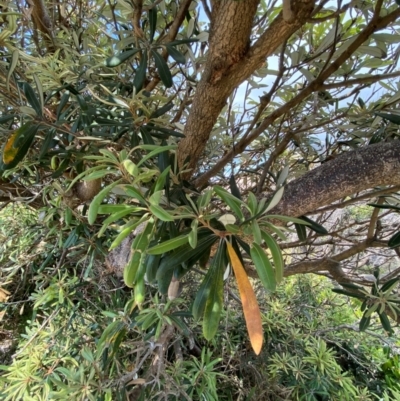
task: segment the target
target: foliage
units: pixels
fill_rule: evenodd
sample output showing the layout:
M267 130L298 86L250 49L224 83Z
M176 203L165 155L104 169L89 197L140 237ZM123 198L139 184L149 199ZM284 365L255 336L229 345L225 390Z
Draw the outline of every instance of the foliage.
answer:
M284 4L268 1L233 2L159 1L68 1L56 6L47 1L33 0L25 7L9 1L0 7L0 140L2 146L0 166L0 299L5 332L18 350L12 362L2 367L3 399L156 399L333 399L368 399L397 396L398 363L394 340L384 336L397 333L393 324L398 318L399 249L398 110L398 4L388 0L341 3L294 2L288 17ZM341 285L333 291L328 281L318 278L283 278L302 273L317 273ZM109 262L115 254L123 263ZM372 279L361 274L376 272ZM390 349L383 355L382 342Z

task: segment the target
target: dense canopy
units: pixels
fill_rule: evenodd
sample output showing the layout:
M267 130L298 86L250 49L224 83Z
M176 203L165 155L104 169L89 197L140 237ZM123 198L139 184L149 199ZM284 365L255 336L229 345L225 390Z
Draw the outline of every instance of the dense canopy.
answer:
M96 393L103 397L122 387L131 398L161 379L163 368L157 361L168 357L177 331L190 343L213 341L221 335L223 318L232 302L239 302L247 333L239 343L248 342L257 356L270 343L265 333L265 305L290 282L286 277L310 273L329 278L336 288L327 297L344 294L359 322L357 332L380 326L390 336L399 320L397 287L400 276L400 211L399 70L399 5L391 0L361 1L290 0L276 1L252 0L125 0L52 2L41 0L7 1L0 3L0 142L2 146L0 170L0 210L19 206L29 217L26 227L32 237L25 251L29 262L10 256L4 244L4 269L0 277L0 298L11 323L15 317L14 303L27 302L26 318L43 328L54 319L46 307L68 308L77 313L84 301L73 298L80 285L99 311L89 312L87 305L80 311L82 319L104 310L111 322L102 321L87 350L85 361L104 359L108 377L99 379L103 384L117 373L119 379ZM134 336L131 331L141 329L144 341L157 341L159 351L139 352L135 367L119 366L116 355ZM46 390L54 400L70 377L61 369ZM7 400L34 394L27 388L18 393L6 388ZM182 348L193 346L174 344L175 357L182 360ZM91 390L76 399L95 397ZM201 332L187 326L199 322ZM202 362L210 357L203 347ZM117 290L115 298L106 294Z

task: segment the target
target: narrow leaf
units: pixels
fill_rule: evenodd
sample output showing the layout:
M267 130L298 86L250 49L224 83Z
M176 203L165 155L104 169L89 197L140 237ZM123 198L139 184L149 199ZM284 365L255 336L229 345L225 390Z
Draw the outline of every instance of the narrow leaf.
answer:
M253 243L250 252L251 257L254 263L259 277L263 285L267 291L275 291L276 287L276 282L275 273L270 261L268 257L259 244Z
M147 250L147 254L152 255L156 255L165 253L170 251L188 242L188 234L186 234L163 242Z
M398 232L390 238L388 242L388 246L391 248L394 248L400 246L400 232Z
M171 73L167 64L163 58L157 51L153 49L152 51L151 51L154 58L157 71L160 77L160 78L166 87L168 88L172 87L173 83L172 77Z
M108 58L104 61L105 66L110 67L116 67L123 63L123 62L127 60L141 50L139 49L133 49L131 50L125 51L118 54L119 55L112 56Z
M241 208L241 205L244 203L241 201L233 195L227 192L226 190L219 186L215 186L214 189L215 193L222 199L239 218L242 221L244 218Z
M261 315L256 297L253 289L247 275L239 258L235 252L232 246L229 242L226 242L229 258L235 274L241 299L248 332L251 344L254 351L257 356L261 351L263 340L263 330L262 326Z
M104 199L111 191L115 186L119 184L120 180L118 180L113 183L107 186L100 191L93 199L90 205L88 213L88 220L89 224L93 224L95 221L98 213L98 209L100 205Z
M149 208L153 215L155 216L162 221L174 221L174 219L172 215L165 210L160 206L156 205L150 205Z
M147 53L148 52L144 51L142 53L142 57L138 68L137 68L135 76L133 81L133 85L135 88L137 94L142 88L145 80L147 68Z
M175 47L169 46L167 45L168 54L178 63L180 64L184 64L186 63L186 59L184 55L179 51L174 48Z
M271 252L274 263L275 270L276 282L279 283L283 280L284 264L282 254L280 249L278 245L272 236L267 232L263 230L262 229L261 234L263 239L270 250Z

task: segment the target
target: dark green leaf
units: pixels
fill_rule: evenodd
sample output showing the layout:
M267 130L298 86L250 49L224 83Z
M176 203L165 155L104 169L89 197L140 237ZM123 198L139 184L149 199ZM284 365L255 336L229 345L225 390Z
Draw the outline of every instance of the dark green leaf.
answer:
M168 88L172 87L173 83L172 77L171 73L167 64L163 58L157 51L153 49L152 51L151 51L154 58L156 67L160 78L166 87Z
M203 317L205 312L206 308L207 301L212 291L218 293L218 286L221 285L221 274L223 278L223 273L226 267L226 245L224 240L219 246L217 252L205 277L197 292L195 300L193 304L192 311L194 318L198 320ZM217 285L214 285L213 281L217 281Z
M141 60L138 68L137 68L133 82L133 86L135 87L137 94L142 88L145 80L147 68L147 52L143 50Z
M380 289L381 292L385 292L387 290L394 284L400 280L400 278L398 277L391 279L384 284Z
M25 95L28 102L32 107L35 111L38 116L41 117L42 115L42 108L40 102L33 89L27 82L23 82L23 90Z
M393 328L392 330L391 324L387 315L385 312L382 312L378 314L381 322L381 324L385 331L391 334L393 333Z
M152 43L154 38L155 30L156 32L157 22L157 7L155 6L149 10L148 14L150 26L150 43Z
M169 102L164 105L151 114L150 119L157 118L163 115L173 108L174 106L172 102Z
M399 210L400 212L400 207L398 206L391 205L387 204L376 204L370 203L372 204L367 204L370 206L383 209L388 209Z
M400 246L400 232L398 232L390 238L388 242L388 245L390 248L394 248Z
M332 291L339 294L344 295L351 297L358 298L356 299L364 300L365 298L365 296L361 294L356 293L349 291L347 291L343 289L337 288L333 288Z
M224 240L217 250L217 254L215 257L215 269L213 265L209 269L213 269L212 278L210 285L203 316L203 336L209 341L214 337L218 329L221 314L223 307L223 276L226 266L226 261L224 261L224 255L226 252L226 244ZM219 257L218 252L223 252L223 256Z
M189 243L179 248L165 256L163 258L157 273L157 277L161 276L183 263L187 263L192 265L201 258L202 255L215 243L218 238L211 232L206 233L202 230L198 232L198 240L196 248L194 250ZM205 236L203 235L208 234Z
M161 258L161 255L147 255L145 263L146 267L146 276L149 283L153 283L156 279L156 276L157 270L159 266Z
M0 124L2 124L12 120L14 120L15 116L16 115L4 115L0 117Z
M107 58L104 62L104 64L108 67L116 67L123 63L123 62L127 60L141 50L136 48L134 49L122 52L117 55Z
M305 216L301 216L300 219L304 220L305 222L309 223L308 227L317 233L321 235L327 235L329 234L327 230L321 225L312 220Z
M307 240L306 226L303 224L294 223L295 227L299 240L303 242Z
M173 47L168 45L166 46L169 54L177 63L184 64L186 63L186 59L184 55Z
M362 317L359 323L359 331L364 331L369 327L371 318L370 316L368 317L365 316L365 313L367 313L367 310Z
M173 46L177 45L191 43L199 41L197 40L199 39L192 38L190 39L185 39L175 40L171 42L167 43L167 46Z
M64 108L68 102L70 97L70 92L68 91L66 91L62 96L60 100L60 102L57 108L57 120L59 120L61 115L63 112Z
M400 115L394 114L385 113L381 112L375 112L375 116L376 115L397 125L400 125Z

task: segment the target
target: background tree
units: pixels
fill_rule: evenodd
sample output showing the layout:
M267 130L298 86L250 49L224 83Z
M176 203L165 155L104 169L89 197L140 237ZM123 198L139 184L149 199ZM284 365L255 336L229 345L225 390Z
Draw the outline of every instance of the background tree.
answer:
M342 284L336 291L352 297L361 310L359 330L364 330L378 318L387 334L393 332L388 316L397 321L399 300L395 293L399 275L398 4L389 1L97 1L7 3L1 6L0 63L2 164L0 168L0 200L4 206L22 202L40 213L39 235L29 246L41 250L31 255L32 264L8 264L2 279L10 321L14 303L31 297L26 312L36 332L19 352L29 350L29 344L56 318L47 312L52 304L64 310L58 317L64 323L79 311L82 321L91 319L78 305L76 289L84 287L88 298L105 283L103 259L111 276L107 278L106 292L123 276L125 284L134 288L132 300L128 289L118 290L118 297L99 294L98 310L109 309L110 324L105 319L81 334L93 339L92 349L76 345L87 362L105 358L106 373L99 394L112 396L114 389L142 389L141 384L161 383L163 377L163 391L169 386L162 363L177 329L190 345L180 343L173 350L179 361L183 348L194 350L193 325L187 323L190 315L202 322L203 335L208 341L220 334L225 294L241 300L251 345L258 355L264 339L265 314L260 312L255 297L274 296L284 276L315 272ZM144 341L153 336L157 350L137 351L136 367L118 366L118 347L139 327ZM53 397L76 374L59 371L63 377L51 377L47 390ZM82 398L93 396L95 384L80 383L76 391ZM224 285L225 269L230 262L236 279L239 298L236 295L235 279ZM204 351L196 357L210 370L217 363ZM19 387L19 394L9 384L7 397L20 397L33 387ZM183 301L173 301L182 291L182 283L199 282L195 290L183 285ZM290 394L301 397L307 389L306 384ZM255 292L247 277L260 278Z

